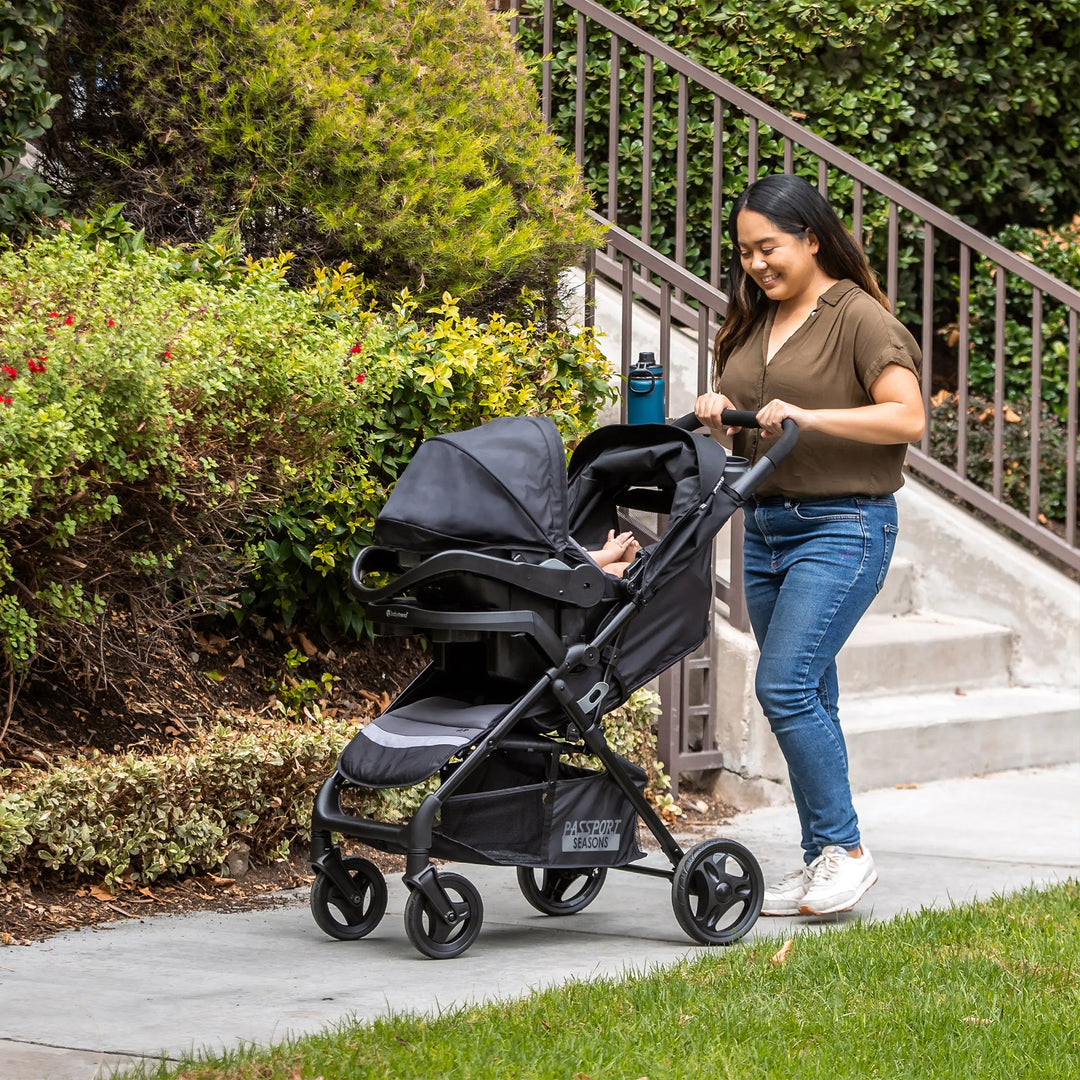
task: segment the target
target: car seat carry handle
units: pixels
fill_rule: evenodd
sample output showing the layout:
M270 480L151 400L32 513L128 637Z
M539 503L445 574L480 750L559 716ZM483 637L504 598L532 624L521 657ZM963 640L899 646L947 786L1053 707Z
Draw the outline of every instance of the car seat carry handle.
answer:
M451 550L434 555L403 573L396 550L374 546L362 550L354 560L351 573L351 585L358 599L365 603L378 602L400 596L416 586L442 578L465 573L500 581L538 595L586 608L594 606L604 598L604 575L602 570L591 562L576 567L535 565L462 550ZM376 571L400 575L386 585L373 587L364 583L365 576Z

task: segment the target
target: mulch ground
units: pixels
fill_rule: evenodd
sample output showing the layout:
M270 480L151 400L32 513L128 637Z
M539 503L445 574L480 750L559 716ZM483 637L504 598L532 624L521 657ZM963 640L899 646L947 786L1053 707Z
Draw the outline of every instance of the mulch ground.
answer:
M227 912L279 906L290 901L284 890L298 889L312 882L306 850L296 849L286 862L252 867L239 879L205 876L158 880L148 885L123 882L114 894L101 884L83 882L28 886L12 880L0 881L0 945L28 945L61 932L143 917L210 911ZM362 854L376 862L387 876L404 873L404 860L355 845L349 852Z
M259 632L226 636L217 630L157 637L148 663L110 664L110 680L103 685L96 672L44 671L22 688L0 740L0 767L26 763L44 769L76 754L136 750L149 754L182 746L206 716L273 711L276 695L290 678L319 681L324 673L334 676L334 691L319 703L325 713L366 718L387 704L428 662L421 647L403 638L346 647L302 632L271 627ZM201 911L238 911L287 903L286 890L302 888L312 881L306 850L296 848L288 861L269 865L253 865L237 878L210 876L159 879L149 885L123 881L113 893L100 882L49 880L31 883L0 878L0 945L30 944L61 932L122 920ZM735 811L692 788L681 795L678 828L722 823ZM347 849L370 859L389 877L404 873L404 859L354 844ZM307 662L290 669L283 660L291 650Z

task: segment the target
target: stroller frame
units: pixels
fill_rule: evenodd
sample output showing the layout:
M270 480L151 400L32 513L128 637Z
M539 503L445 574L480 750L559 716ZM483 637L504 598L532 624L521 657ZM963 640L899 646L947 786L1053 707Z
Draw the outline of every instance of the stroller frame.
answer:
M343 855L332 834L338 833L405 859L404 883L410 889L404 918L409 939L422 954L439 960L459 956L475 942L482 922L482 902L476 889L462 875L437 868L431 859L450 858L460 862L499 863L497 859L463 857L459 847L442 845L435 821L448 800L474 780L498 749L547 754L556 766L562 755L580 752L594 754L649 831L671 866L667 869L628 863L609 867L672 881L672 906L678 923L691 938L704 945L727 945L739 940L757 922L765 887L758 862L742 844L725 838L708 839L685 852L648 801L626 762L610 748L601 723L606 693L602 654L643 607L631 580L619 581L620 601L590 641L566 644L534 610L448 611L425 607L405 595L416 587L459 575L506 584L535 595L588 607L599 601L605 580L600 568L590 564L571 567L535 565L464 550L445 550L406 570L394 550L371 546L356 556L350 581L372 621L391 634L427 633L438 644L482 640L495 633L526 638L547 667L527 691L452 764L442 768L439 788L426 796L410 820L394 824L356 816L342 810L340 795L351 783L339 766L320 788L313 807L310 863L316 875L311 894L312 913L320 927L334 938L353 940L370 934L385 913L388 892L382 874L369 859ZM529 903L547 915L565 915L580 911L597 897L608 866L560 868L518 865L518 884ZM724 487L740 503L768 477L798 439L796 425L785 420L784 431L765 457ZM565 740L516 729L545 696L555 700L565 719ZM755 414L728 411L723 422L756 427ZM364 581L372 573L397 575L388 584L372 587ZM692 414L674 423L687 431L699 426ZM408 702L421 674L394 702ZM590 686L582 673L594 672Z

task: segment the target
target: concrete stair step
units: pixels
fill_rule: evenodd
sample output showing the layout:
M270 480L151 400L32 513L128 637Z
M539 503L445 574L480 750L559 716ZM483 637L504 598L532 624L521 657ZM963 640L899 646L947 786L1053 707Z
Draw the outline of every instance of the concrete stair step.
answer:
M910 559L894 556L882 589L870 607L870 613L888 615L912 613L917 610L917 598L918 572L915 565Z
M848 696L841 701L841 720L849 753L852 787L861 790L1020 768L1080 761L1080 692L1048 688L1000 687L965 691L900 695Z
M1003 686L1009 683L1014 640L1012 632L1007 628L980 621L932 613L882 614L871 611L862 620L841 652L837 660L841 688L846 695L875 692L887 695Z

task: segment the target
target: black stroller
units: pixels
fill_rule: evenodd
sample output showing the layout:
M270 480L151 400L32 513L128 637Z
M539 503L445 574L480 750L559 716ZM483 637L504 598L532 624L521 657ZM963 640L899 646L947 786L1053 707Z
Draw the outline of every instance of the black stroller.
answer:
M352 584L378 634L426 636L433 660L383 713L353 737L315 799L312 828L312 912L320 928L337 939L362 939L386 913L387 889L381 872L368 859L340 854L333 832L406 857L406 931L415 948L433 959L459 957L476 939L482 923L481 896L465 876L435 867L434 860L515 866L524 899L546 915L580 912L599 895L609 867L670 879L675 918L690 937L708 946L735 943L751 928L760 913L764 889L761 871L751 852L731 839L709 839L684 852L644 796L645 773L607 746L602 717L705 640L711 615L711 543L718 530L791 449L799 433L790 421L766 457L749 469L709 437L690 434L699 424L691 414L672 425L609 426L583 439L566 468L564 446L554 424L546 418L509 418L428 440L418 450L377 519L374 546L363 550L352 567ZM617 578L602 571L585 552L620 526L619 510L666 514L668 529ZM438 774L441 782L405 824L380 822L342 811L342 789L411 787ZM671 869L633 865L645 855L635 842L638 817L655 837ZM602 770L578 767L565 759L578 752L598 758ZM754 427L753 413L729 413L726 421Z

